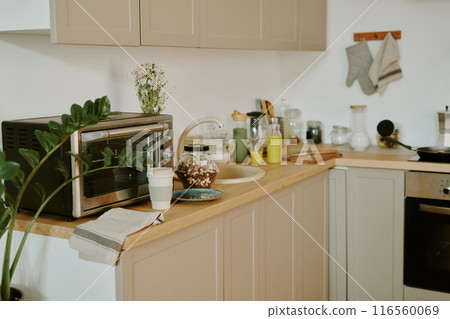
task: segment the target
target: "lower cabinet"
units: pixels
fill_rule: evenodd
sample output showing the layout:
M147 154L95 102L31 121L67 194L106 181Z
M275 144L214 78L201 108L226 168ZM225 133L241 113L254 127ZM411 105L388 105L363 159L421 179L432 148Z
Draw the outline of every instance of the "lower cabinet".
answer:
M234 209L228 212L131 250L124 254L121 259L119 275L123 300L328 300L328 173L327 171L265 197Z
M371 169L359 168L349 168L345 170L332 169L330 185L330 239L331 255L334 260L330 260L330 285L331 289L330 294L333 300L343 300L345 291L347 300L403 300L403 247L404 205L404 171L400 170ZM341 267L347 270L345 275Z

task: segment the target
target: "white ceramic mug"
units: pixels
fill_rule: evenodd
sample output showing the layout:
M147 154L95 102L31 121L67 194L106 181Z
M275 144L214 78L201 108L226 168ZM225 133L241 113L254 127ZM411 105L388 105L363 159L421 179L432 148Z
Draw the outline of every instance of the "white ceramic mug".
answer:
M173 168L153 168L149 169L147 173L150 197L152 204L152 209L166 209L170 208L170 204L172 196L173 184Z

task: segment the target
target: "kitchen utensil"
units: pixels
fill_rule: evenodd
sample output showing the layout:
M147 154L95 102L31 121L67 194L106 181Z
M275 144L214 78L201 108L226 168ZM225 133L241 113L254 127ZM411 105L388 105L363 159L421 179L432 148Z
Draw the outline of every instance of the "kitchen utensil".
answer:
M403 144L399 141L385 137L381 137L382 140L385 140L390 142L395 143L401 146L417 153L421 160L425 161L436 162L450 163L450 147L423 147L415 148L411 146Z
M172 195L174 199L181 201L190 202L198 202L211 201L219 198L224 195L223 194L222 192L217 190L211 189L189 189L185 190L180 190L174 191Z
M439 129L438 144L439 147L449 147L450 145L450 113L448 110L448 106L446 106L446 108L445 112L438 112Z
M267 119L274 117L275 117L275 114L273 106L271 103L271 102L264 100L260 100L261 111L266 115Z
M386 140L382 140L381 137L387 137L393 139L398 140L398 137L399 131L395 124L392 121L388 120L384 120L377 124L377 133L378 131L377 138L378 146L384 148L396 148L398 144L390 142Z

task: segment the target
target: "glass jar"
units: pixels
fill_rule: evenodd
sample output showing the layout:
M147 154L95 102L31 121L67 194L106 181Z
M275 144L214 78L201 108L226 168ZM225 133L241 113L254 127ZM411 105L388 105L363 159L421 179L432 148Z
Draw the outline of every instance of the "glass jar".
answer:
M260 165L263 161L262 157L267 145L268 125L266 116L261 112L249 112L247 114L250 119L250 136L251 150L250 148L251 164L254 165Z
M235 155L234 153L236 163L240 163L244 162L247 157L248 153L247 148L242 140L248 139L247 120L247 114L242 114L236 110L235 110L232 116L234 128L233 126L233 138L235 141Z
M333 126L333 128L331 134L331 140L332 144L337 145L343 145L348 143L349 141L350 134L350 130L348 127L340 126Z
M370 144L369 136L366 131L366 111L367 105L355 105L350 107L352 111L352 131L350 139L350 144L352 148L356 151L364 151Z
M176 168L175 172L182 183L184 188L210 188L216 177L219 171L215 162L208 157L209 145L194 144L184 146L184 152Z
M316 144L318 144L322 143L322 125L320 121L308 121L307 124L306 139L311 140Z
M297 139L297 142L301 142L301 141L303 134L303 129L302 114L300 109L294 108L290 109L289 113L290 125L290 132L291 138Z

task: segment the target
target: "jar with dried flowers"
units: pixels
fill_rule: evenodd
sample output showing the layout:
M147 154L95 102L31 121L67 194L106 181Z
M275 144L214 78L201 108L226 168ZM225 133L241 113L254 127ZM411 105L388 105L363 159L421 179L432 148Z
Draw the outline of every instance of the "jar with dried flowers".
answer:
M139 67L132 71L134 78L134 84L140 104L143 113L150 114L160 114L163 110L167 95L167 92L164 88L167 83L162 65L160 66L153 63L146 63L139 66Z

